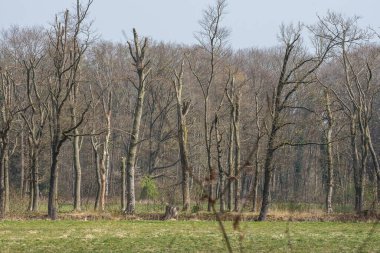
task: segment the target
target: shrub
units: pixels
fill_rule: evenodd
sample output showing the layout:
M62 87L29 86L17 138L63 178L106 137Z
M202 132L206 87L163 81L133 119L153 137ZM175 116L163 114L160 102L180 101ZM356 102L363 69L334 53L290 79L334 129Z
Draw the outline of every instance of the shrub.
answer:
M158 193L156 185L152 178L148 176L144 176L144 177L141 181L141 193L140 198L144 200L154 200L158 195Z

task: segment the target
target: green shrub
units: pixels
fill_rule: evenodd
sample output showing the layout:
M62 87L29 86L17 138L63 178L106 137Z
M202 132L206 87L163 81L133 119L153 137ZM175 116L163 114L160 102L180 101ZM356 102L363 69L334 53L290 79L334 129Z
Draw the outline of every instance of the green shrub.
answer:
M157 187L155 183L152 178L148 176L144 176L144 177L141 181L141 193L140 198L144 200L153 200L158 196L158 192Z

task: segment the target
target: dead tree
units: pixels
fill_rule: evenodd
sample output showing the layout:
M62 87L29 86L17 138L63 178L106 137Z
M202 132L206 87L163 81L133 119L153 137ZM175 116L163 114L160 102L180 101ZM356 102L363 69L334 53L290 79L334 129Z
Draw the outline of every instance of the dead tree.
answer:
M111 133L111 110L112 94L110 89L104 90L103 86L99 86L95 90L91 84L90 87L92 102L92 126L91 143L94 156L94 161L96 176L97 188L94 209L97 210L104 211L106 202L107 176L109 156L109 145ZM105 117L101 117L99 123L99 109ZM107 97L105 96L104 91L106 91Z
M255 102L256 132L256 139L253 146L254 152L255 163L254 170L254 176L252 184L252 211L256 212L257 206L257 201L258 189L260 170L261 165L260 162L260 151L259 149L260 145L260 141L263 137L265 134L262 130L262 124L263 124L260 118L260 113L263 107L263 106L259 107L258 96L258 92L256 92L254 98Z
M99 196L103 196L107 197L109 189L110 173L110 156L112 129L112 124L113 116L112 112L113 96L113 89L116 77L118 76L115 59L117 53L113 44L101 42L91 50L91 62L94 67L92 75L94 79L94 85L90 86L93 105L92 112L94 125L92 123L93 132L101 132L101 134L92 137L93 150L102 162L97 168L97 162L95 162L97 169L98 181L98 189L104 189L105 193L97 194L98 197L95 205L97 210L100 202L105 203L106 199L101 200ZM105 168L105 180L103 183L103 170L98 170L101 166ZM100 206L105 206L101 204Z
M230 143L230 153L232 148L232 153L234 158L233 161L234 161L232 175L234 176L228 176L230 177L229 181L233 181L234 184L233 191L234 206L233 211L239 211L240 205L240 193L241 189L240 170L241 169L240 162L240 156L241 150L240 145L240 92L237 88L235 83L235 79L236 78L232 77L230 86L230 91L226 90L226 95L228 99L230 106L231 110L230 121L231 119L230 128L230 135L233 135L232 139L234 140L233 143ZM233 164L231 162L230 166Z
M171 205L167 204L165 208L165 213L162 219L165 220L176 219L178 218L178 214L179 208Z
M147 82L147 78L149 74L150 70L149 66L151 62L146 60L146 52L148 45L148 40L146 37L143 41L143 43L140 42L138 35L135 29L133 29L133 34L134 38L133 42L128 42L128 46L130 54L133 60L133 64L136 70L138 76L138 80L137 84L134 83L137 90L137 99L134 112L133 119L133 124L131 133L131 137L128 150L127 161L127 206L125 212L129 214L134 214L135 210L135 167L137 152L137 147L139 140L139 136L141 120L142 116L144 99Z
M177 102L177 108L178 130L178 140L180 153L180 157L182 170L182 189L183 207L183 211L189 211L190 207L190 177L191 173L188 155L187 125L186 120L186 116L189 110L190 106L190 102L183 101L182 95L183 83L183 70L184 62L182 62L179 73L175 71L173 80L172 82L175 89Z
M218 116L216 113L214 121L215 134L216 146L217 159L217 163L219 174L219 183L218 181L220 210L221 213L225 212L225 177L226 173L223 167L222 156L222 152L223 152L221 147L222 139L222 133L220 133L218 125L219 123Z
M326 156L327 160L327 183L326 206L326 210L328 214L332 213L333 212L332 201L333 197L334 179L333 155L332 153L333 147L332 148L333 143L332 142L333 120L333 116L331 108L331 101L329 92L326 88L325 91L325 104L326 110L325 108L326 113L325 122L324 122L327 126L326 132L327 152Z

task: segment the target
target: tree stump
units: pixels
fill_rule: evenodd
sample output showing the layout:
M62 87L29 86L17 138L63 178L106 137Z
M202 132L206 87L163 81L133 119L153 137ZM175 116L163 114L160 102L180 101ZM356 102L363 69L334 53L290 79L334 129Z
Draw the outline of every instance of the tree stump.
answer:
M174 206L172 206L168 204L167 204L165 209L165 213L163 219L163 220L176 219L178 218L178 214L179 208Z

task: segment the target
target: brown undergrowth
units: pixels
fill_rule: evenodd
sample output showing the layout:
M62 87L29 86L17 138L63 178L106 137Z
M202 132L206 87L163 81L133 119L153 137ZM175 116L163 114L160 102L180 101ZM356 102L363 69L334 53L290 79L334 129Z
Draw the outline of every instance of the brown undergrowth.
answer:
M325 222L375 222L380 221L380 213L365 213L361 215L353 214L332 214L328 215L324 213L291 212L290 212L273 212L267 216L267 221L296 221L300 222L305 221L310 222L314 221ZM144 220L162 220L163 216L163 213L143 213L132 215L127 215L119 213L101 212L94 212L85 211L83 212L72 212L62 213L58 215L58 219L63 220ZM241 213L227 212L219 215L222 221L256 221L258 217L258 213L248 212ZM200 212L196 213L180 213L177 220L199 220L212 221L216 219L215 214L207 212ZM45 213L29 213L27 214L8 214L6 218L8 220L30 220L49 219Z

